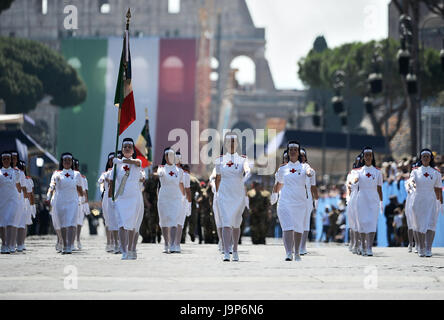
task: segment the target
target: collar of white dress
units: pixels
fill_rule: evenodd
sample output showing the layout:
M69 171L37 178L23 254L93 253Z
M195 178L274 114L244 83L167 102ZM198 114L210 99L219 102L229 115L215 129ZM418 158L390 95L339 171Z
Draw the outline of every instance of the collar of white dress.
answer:
M296 165L301 164L299 160L295 161L297 162L292 162L291 160L287 163L290 165Z

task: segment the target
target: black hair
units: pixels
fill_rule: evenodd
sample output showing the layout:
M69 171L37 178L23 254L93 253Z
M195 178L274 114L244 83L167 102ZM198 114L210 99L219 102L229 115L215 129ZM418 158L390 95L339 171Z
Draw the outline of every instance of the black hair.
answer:
M430 155L431 159L429 165L430 167L435 168L436 165L434 160L434 156L432 150L428 149L429 148L425 148L421 150L419 154L419 160L417 164L418 166L422 166L421 153L425 151L431 152L430 153Z
M79 171L79 160L75 158L73 158L73 170L78 171Z
M289 145L292 144L297 144L299 146L298 149L299 152L298 161L301 162L301 151L300 153L301 149L300 144L298 141L294 140L291 140L287 142L287 146L285 151L287 152L289 161L290 161Z
M13 149L14 150L10 150L9 153L11 153L11 167L13 167L13 161L12 159L13 157L12 153L16 153L17 155L17 161L16 166L18 166L20 162L20 156L17 150Z
M363 162L362 158L363 160L362 154L359 154L355 159L355 160L352 165L353 169L359 168L363 166Z
M187 172L189 173L190 172L190 168L188 164L184 164L183 166L182 164L182 169Z
M117 154L117 158L122 159L123 158L123 154L121 150L118 150Z
M364 154L364 150L368 149L372 150L372 164L375 168L376 166L375 155L372 148L368 146L367 146L363 148L361 153L362 157L361 155L361 160L363 164L364 165L365 165Z
M21 159L18 163L18 166L17 167L24 172L25 176L29 176L27 174L26 165L27 164L23 161Z
M105 172L108 171L109 168L112 168L113 165L111 165L113 164L109 165L110 156L111 156L115 157L115 153L114 152L110 152L112 153L109 153L107 159L105 168Z
M226 133L223 138L223 143L221 149L220 155L224 155L225 141L226 136L229 135L236 135L237 139L237 146L235 152L241 153L239 149L240 147L239 137L238 134L233 131L230 131Z
M165 147L162 158L162 163L160 164L165 165L167 164L166 158L166 154L164 153L168 150L172 150L174 151L171 147L167 147L166 149Z
M132 138L125 138L124 140L123 138L122 145L122 149L123 151L123 144L126 142L132 142L133 148L133 153L132 158L135 159L137 158L137 154L135 148L135 144ZM123 152L122 151L122 156L123 156Z
M68 152L64 152L66 153L62 153L60 157L59 166L59 170L63 170L64 169L63 164L63 157L68 155L72 157L72 154ZM72 164L71 169L74 169L74 157L73 159Z

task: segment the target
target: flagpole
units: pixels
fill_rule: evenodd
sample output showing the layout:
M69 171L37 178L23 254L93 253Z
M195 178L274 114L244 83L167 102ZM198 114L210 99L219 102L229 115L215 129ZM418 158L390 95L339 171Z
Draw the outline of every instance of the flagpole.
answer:
M115 157L117 157L118 149L119 135L120 129L121 113L121 109L122 105L123 104L119 103L118 117L117 128L116 138L115 151ZM114 165L113 175L112 194L112 199L114 202L115 198L115 191L116 171L116 165ZM129 8L126 15L127 20L126 27L126 31L125 36L128 37L129 26L131 15L130 8ZM126 77L128 64L126 60L124 62L125 73L125 77ZM129 40L128 38L127 38L126 39L127 44ZM125 55L127 59L128 57L129 56ZM127 50L127 48L124 49Z

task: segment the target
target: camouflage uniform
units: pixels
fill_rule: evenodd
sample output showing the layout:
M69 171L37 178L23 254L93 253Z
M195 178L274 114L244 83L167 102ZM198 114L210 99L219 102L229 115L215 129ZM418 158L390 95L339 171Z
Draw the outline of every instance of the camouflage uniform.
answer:
M212 201L213 195L210 184L206 187L201 188L201 196L198 200L199 206L199 212L200 220L202 225L203 233L203 238L205 243L218 243L217 231L215 221L214 215L212 211Z
M181 243L185 243L185 239L186 233L185 231L188 225L188 233L190 236L192 242L195 242L196 230L198 235L199 233L198 228L198 224L200 220L198 216L199 216L198 211L198 204L197 200L200 196L200 183L198 179L190 173L190 189L192 202L191 209L191 216L187 217L184 224L182 236ZM201 236L201 231L200 234Z
M270 192L265 190L261 190L258 188L248 190L247 194L249 199L250 215L250 226L252 242L254 244L265 244L265 240L267 235L267 232L270 221L271 216L270 205Z
M144 204L144 215L142 223L140 229L140 234L143 238L142 243L156 243L156 236L159 243L160 241L161 230L159 226L159 218L157 208L157 191L159 183L159 178L151 173L149 177L145 182L144 190L143 194Z

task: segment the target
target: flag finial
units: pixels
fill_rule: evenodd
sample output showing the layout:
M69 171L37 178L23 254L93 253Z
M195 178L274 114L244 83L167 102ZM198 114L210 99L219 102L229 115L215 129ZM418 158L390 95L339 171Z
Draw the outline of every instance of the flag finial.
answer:
M128 25L129 23L130 18L131 20L131 12L129 7L126 15Z
M148 120L148 108L145 108L145 112L146 120Z

